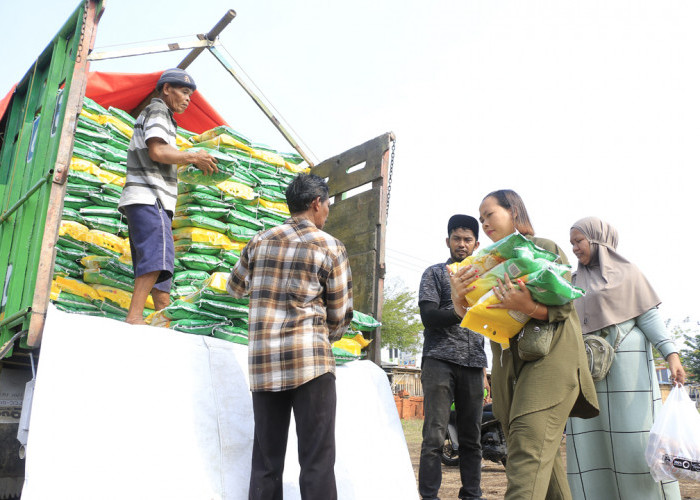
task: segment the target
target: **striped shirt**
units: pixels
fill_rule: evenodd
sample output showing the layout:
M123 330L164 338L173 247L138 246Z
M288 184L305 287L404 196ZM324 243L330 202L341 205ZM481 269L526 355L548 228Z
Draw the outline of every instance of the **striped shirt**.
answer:
M125 184L119 204L120 208L128 205L139 204L153 205L157 198L166 210L174 212L177 198L177 166L173 164L165 164L153 161L149 156L146 140L153 138L160 138L170 145L177 148L176 137L177 125L173 117L173 113L161 99L155 97L148 106L141 112L134 126L134 132L130 142L127 154L127 175Z
M305 219L293 217L281 225L259 233L245 247L227 283L227 291L236 298L250 293L249 332L249 373L251 391L281 391L295 388L328 372L335 373L335 361L330 343L341 339L352 318L352 281L347 252L343 244Z

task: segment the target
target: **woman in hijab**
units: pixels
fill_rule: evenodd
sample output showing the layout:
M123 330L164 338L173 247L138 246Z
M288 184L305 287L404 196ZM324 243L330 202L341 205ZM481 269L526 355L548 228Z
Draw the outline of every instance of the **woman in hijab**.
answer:
M685 373L673 342L669 337L657 307L661 301L640 270L617 252L618 235L614 227L596 217L588 217L575 222L570 231L570 240L579 264L572 282L587 291L584 296L574 301L581 323L583 334L596 334L602 336L613 346L622 337L607 377L595 384L601 413L598 417L586 420L571 417L567 424L567 474L574 499L681 499L677 482L655 483L645 460L645 451L654 417L661 407L661 397L652 354L652 344L669 363L673 382L684 384Z

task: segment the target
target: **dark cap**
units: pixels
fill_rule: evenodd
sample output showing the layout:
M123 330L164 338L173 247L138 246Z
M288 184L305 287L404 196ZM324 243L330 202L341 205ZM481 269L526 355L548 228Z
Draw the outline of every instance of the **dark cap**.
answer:
M165 84L168 83L175 86L182 86L187 87L193 90L196 90L196 85L192 77L184 70L177 68L172 68L164 71L157 82L156 90L160 92Z
M448 230L448 238L452 231L458 228L463 228L472 230L473 233L476 240L478 240L479 234L479 223L474 217L466 215L460 214L456 214L449 219L447 228Z

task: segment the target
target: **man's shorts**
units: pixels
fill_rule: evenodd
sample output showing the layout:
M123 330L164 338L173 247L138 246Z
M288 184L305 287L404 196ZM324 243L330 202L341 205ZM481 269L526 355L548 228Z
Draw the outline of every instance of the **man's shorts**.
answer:
M174 244L172 232L172 213L162 208L161 201L157 200L153 205L135 204L122 207L126 215L129 232L129 237L135 278L156 271L161 271L154 288L169 293L171 287L174 268Z

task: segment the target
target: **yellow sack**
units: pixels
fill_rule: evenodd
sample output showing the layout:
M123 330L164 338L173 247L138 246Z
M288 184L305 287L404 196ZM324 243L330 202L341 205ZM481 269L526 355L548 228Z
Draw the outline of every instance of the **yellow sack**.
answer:
M111 257L105 256L91 255L87 255L80 260L81 265L89 270L99 270L103 264L107 261L111 259Z
M253 149L252 152L252 156L265 162L278 167L285 167L285 160L278 154L269 151Z
M57 276L54 281L59 290L63 290L74 295L77 295L87 299L98 300L102 300L99 294L92 286L72 278Z
M73 170L87 172L99 178L102 182L121 186L125 186L125 179L117 175L99 168L99 166L92 162L76 157L71 158L70 168Z
M164 314L162 310L161 311L157 311L147 316L144 321L151 326L157 327L168 328L170 327L170 319Z
M478 274L482 275L500 263L505 261L507 259L491 254L476 255L469 256L459 263L454 263L447 265L451 273L456 273L460 268L472 265L477 269Z
M89 231L88 227L84 225L74 221L62 220L60 225L59 232L59 236L67 235L76 240L80 241L84 241L85 237Z
M286 203L282 202L274 202L259 198L258 203L264 207L277 210L285 214L289 215L290 213L289 209Z
M81 108L80 116L82 116L96 123L100 123L99 120L99 115L94 114L88 111L83 108L82 110Z
M372 339L365 339L363 335L359 333L350 339L356 342L363 348L367 347L372 341Z
M289 162L285 161L284 165L285 169L294 173L308 173L310 172L310 168L308 166L306 167L299 165L295 165Z
M121 254L125 253L127 247L128 249L128 243L126 243L124 239L107 232L98 230L89 230L88 233L80 240L94 244Z
M489 293L483 296L482 300L468 310L460 325L461 327L469 329L501 344L504 348L508 348L510 344L509 339L516 335L531 318L522 312L505 309L488 309L486 307L500 302L492 292Z
M50 295L50 300L53 301L57 300L61 290L59 286L54 279L51 284Z
M239 250L245 247L245 243L241 242L233 242L225 235L216 231L193 227L186 227L173 230L173 237L175 241L183 239L187 239L197 243L205 243L228 250Z
M252 187L243 184L235 181L225 180L216 185L220 190L236 198L248 201L254 200L257 196Z
M252 154L254 151L251 147L239 141L233 137L227 134L222 134L213 138L197 143L197 147L206 147L219 150L223 148L232 148L248 152Z
M77 171L84 171L96 175L96 173L99 169L98 165L90 161L80 158L74 156L71 157L70 168Z
M130 139L133 135L133 128L117 118L111 115L98 115L97 118L98 123L102 125L109 123L111 124Z
M181 150L185 150L188 149L193 146L192 142L182 136L178 134L176 136L176 143L177 147Z
M229 273L223 272L213 272L207 280L204 281L202 287L207 287L216 291L224 293L227 293L226 285L229 277Z
M337 341L331 346L343 349L357 356L361 355L361 351L362 347L359 343L352 339L347 338L343 338Z
M108 299L125 309L129 309L132 298L132 293L113 287L100 284L91 285L103 299ZM152 297L149 295L144 306L148 309L155 309Z

